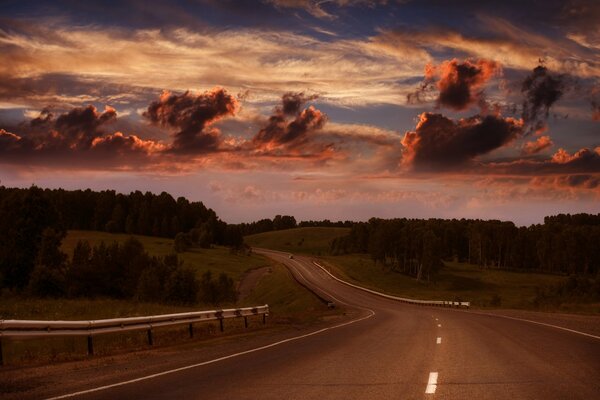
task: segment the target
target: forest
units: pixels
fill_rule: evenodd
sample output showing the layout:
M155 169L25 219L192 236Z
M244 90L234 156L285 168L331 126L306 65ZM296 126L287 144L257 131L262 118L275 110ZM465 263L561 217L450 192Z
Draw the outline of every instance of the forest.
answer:
M124 243L101 243L93 247L83 241L78 243L71 258L60 250L61 243L68 229L93 230L171 237L183 238L188 246L209 247L213 244L239 246L244 242L238 229L220 221L214 212L199 202L191 202L181 197L176 200L164 192L159 195L137 192L127 195L117 194L113 191L94 192L90 190L81 191L45 190L33 186L26 189L0 188L0 289L39 296L66 297L97 297L126 298L169 303L182 303L235 301L235 289L233 280L225 275L213 277L209 272L198 279L193 271L182 264L175 253L184 250L174 245L174 254L162 257L149 256L141 243L132 237Z
M420 278L429 276L442 266L441 261L457 261L475 264L483 268L491 268L573 275L596 276L600 270L600 215L580 214L547 216L543 223L520 228L511 222L494 220L446 219L371 219L367 222L354 224L347 236L338 238L331 243L331 254L368 253L375 262L381 263L393 270Z

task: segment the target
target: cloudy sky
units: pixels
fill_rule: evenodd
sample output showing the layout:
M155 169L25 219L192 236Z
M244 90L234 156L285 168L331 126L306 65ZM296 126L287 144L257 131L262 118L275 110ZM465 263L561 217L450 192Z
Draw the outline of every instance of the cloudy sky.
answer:
M371 217L424 217L505 219L524 224L541 222L544 216L561 212L600 212L600 3L594 0L537 1L351 0L185 0L160 3L134 0L92 2L5 0L0 5L0 185L29 186L153 191L201 200L228 222L250 221L287 213L299 219L365 220Z

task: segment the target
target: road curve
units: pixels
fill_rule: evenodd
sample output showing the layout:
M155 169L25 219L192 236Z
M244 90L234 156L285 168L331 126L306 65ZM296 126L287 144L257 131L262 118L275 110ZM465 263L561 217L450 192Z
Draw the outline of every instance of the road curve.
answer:
M292 259L282 252L259 251L264 254L285 264L297 278L318 292L320 296L359 310L354 320L274 345L225 357L215 361L171 371L151 377L104 388L94 388L67 398L88 399L222 399L512 399L600 399L600 340L571 332L515 320L448 309L407 305L373 295L337 282L313 264L308 257L296 256Z

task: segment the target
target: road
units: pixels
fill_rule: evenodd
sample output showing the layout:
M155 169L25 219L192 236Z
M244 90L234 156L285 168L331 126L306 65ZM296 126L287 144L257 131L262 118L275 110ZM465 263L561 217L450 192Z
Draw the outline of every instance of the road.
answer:
M600 339L554 328L521 321L449 309L409 305L382 298L339 283L313 264L308 257L297 256L292 260L282 253L264 252L269 256L285 264L295 275L326 298L334 300L337 304L358 310L352 320L341 322L317 332L254 351L230 355L219 360L108 388L77 394L78 399L318 399L600 399Z

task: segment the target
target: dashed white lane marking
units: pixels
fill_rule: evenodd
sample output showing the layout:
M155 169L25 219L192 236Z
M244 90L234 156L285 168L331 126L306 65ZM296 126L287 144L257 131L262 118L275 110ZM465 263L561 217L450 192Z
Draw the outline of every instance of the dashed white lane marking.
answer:
M425 392L427 394L434 394L436 390L437 386L438 372L430 372L429 377L428 383Z
M437 337L436 344L441 344L442 338L441 337Z
M438 321L438 318L435 318L436 321Z
M442 325L440 324L438 324L438 327L442 327Z

